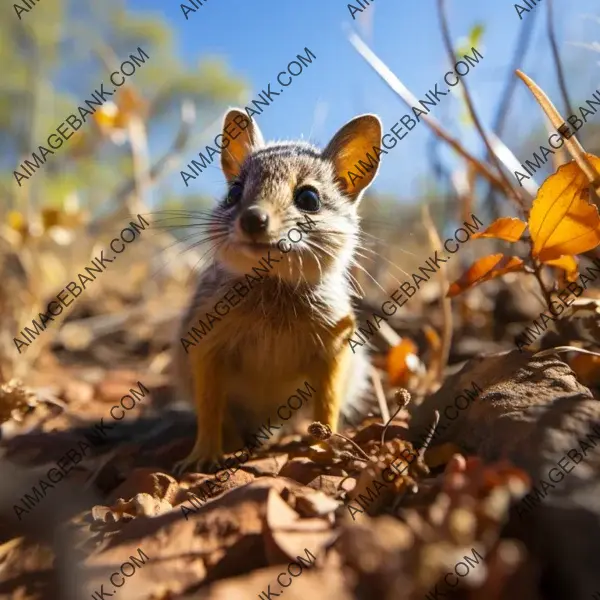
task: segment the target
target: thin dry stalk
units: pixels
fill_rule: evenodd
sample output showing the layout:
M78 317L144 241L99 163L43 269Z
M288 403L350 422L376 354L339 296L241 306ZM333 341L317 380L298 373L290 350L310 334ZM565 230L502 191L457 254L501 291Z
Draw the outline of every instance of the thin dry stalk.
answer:
M382 432L380 443L381 447L383 447L385 440L386 433L394 418L399 414L402 409L406 408L411 400L411 395L409 391L405 389L399 389L396 394L397 402L398 406L397 409L392 416L388 419Z
M439 424L440 416L439 411L435 410L434 413L434 422L429 432L427 437L424 442L423 446L419 449L418 454L423 458L426 451L429 447L433 439L436 430Z
M390 417L384 390L382 385L381 378L378 371L375 367L371 366L370 372L374 390L378 401L383 422L389 421Z
M553 58L555 65L560 88L564 103L569 115L573 114L572 108L568 94L564 75L564 71L558 50L558 45L556 39L553 17L553 0L547 0L547 30L550 42ZM555 172L560 166L568 161L568 152L564 147L560 147L552 157ZM550 129L553 127L550 122Z
M548 349L537 352L533 357L542 357L552 355L553 353L568 352L574 352L593 356L600 357L600 353L594 352L586 349L573 346L561 346L557 347Z
M436 119L428 115L422 115L421 118L437 136L441 138L461 156L471 164L480 176L509 196L514 193L513 187L507 188L503 180L499 177L485 164L468 152L459 141L451 136ZM348 39L358 52L396 94L410 107L419 102L397 77L355 32L351 32Z
M505 147L498 138L502 136L516 88L517 80L513 77L513 73L524 60L526 56L533 36L534 27L539 11L533 11L523 23L520 28L519 38L515 47L509 68L505 86L492 126L492 131L489 135L491 143L498 157L506 164L506 160L502 160ZM493 187L489 186L484 204L489 210L492 221L500 217ZM534 198L538 187L532 185L530 180L526 180L524 187ZM498 144L501 144L502 153L498 152ZM509 171L516 170L509 167ZM520 162L515 159L516 165Z
M565 145L573 158L582 170L588 179L596 194L600 193L600 176L590 162L585 154L585 151L575 134L567 138L565 136ZM558 130L568 125L548 97L536 83L529 77L521 71L517 69L516 74L528 87L550 120L554 128Z
M441 264L439 272L440 294L443 318L442 337L440 356L438 363L438 371L435 375L435 383L441 382L443 372L447 365L451 346L453 327L453 322L451 300L445 296L449 286L449 280L446 264ZM431 247L435 251L442 253L443 251L441 240L433 222L428 206L425 205L422 212L423 223L428 235Z
M127 210L132 214L136 214L147 210L144 200L146 191L150 188L148 144L145 125L141 117L137 115L132 115L128 121L128 129L131 151L136 192L134 195L127 197L126 202Z
M564 72L558 49L558 44L557 44L553 18L553 0L547 0L546 4L547 8L547 29L554 62L556 69L560 88L564 103L569 115L573 114L572 108L568 94Z
M521 196L514 188L511 182L508 178L489 141L477 114L468 88L464 79L460 79L460 83L464 91L464 95L468 110L474 124L486 147L488 154L492 161L499 175L503 182L505 190L509 192L508 195L513 198L521 209L526 210L526 205L524 200ZM456 59L452 45L445 10L445 0L438 0L438 9L443 40L451 62L454 63Z

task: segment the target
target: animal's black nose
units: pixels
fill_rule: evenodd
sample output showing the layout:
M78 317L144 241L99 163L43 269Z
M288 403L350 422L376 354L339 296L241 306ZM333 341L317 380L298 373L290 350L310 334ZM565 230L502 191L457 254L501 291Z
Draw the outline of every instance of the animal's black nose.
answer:
M259 207L253 206L244 210L240 218L240 225L243 231L249 234L257 234L267 229L269 222L269 216L267 212Z

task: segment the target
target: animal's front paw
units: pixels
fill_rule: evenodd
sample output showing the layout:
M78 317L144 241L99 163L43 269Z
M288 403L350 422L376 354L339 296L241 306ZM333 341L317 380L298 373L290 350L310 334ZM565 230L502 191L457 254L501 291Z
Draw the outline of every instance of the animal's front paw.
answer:
M208 454L199 449L194 448L188 456L181 460L176 462L173 468L173 472L178 476L180 476L186 471L191 471L199 473L209 473L211 474L217 472L221 467L218 454Z

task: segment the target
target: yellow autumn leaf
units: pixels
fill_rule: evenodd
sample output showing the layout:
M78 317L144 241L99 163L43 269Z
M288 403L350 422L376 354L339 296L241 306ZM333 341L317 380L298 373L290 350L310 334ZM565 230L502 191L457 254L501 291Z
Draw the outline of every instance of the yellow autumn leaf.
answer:
M125 128L127 120L127 115L125 115L115 103L108 101L93 114L94 120L101 130L107 131Z
M519 257L511 257L498 253L499 254L489 255L477 260L459 279L451 284L446 295L448 297L453 297L474 286L502 275L506 273L523 270L524 263Z
M544 262L559 258L564 255L575 255L591 250L600 244L600 216L596 207L589 202L589 180L574 160L561 167L542 184L534 201L529 218L529 226L533 243L533 256ZM600 158L590 154L585 154L596 170L600 172Z
M8 212L7 219L8 226L13 229L19 232L27 228L27 222L25 216L21 212L12 210Z
M559 269L564 270L567 281L571 282L576 280L578 276L578 264L573 256L566 255L556 259L551 260L543 263L548 266L554 267Z
M484 238L492 238L499 239L511 242L515 242L520 239L527 226L527 223L517 218L511 217L503 217L496 220L492 223L482 232L473 235L471 239Z

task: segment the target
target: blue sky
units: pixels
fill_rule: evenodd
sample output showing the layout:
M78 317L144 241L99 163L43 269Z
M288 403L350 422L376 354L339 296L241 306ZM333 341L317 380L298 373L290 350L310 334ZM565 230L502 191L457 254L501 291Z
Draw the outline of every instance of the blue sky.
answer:
M378 114L386 131L407 112L405 106L349 44L344 23L364 36L376 53L418 98L443 79L448 65L440 33L435 0L374 0L362 13L370 20L372 31L367 33L358 21L353 21L346 3L336 0L252 0L209 0L186 20L178 2L161 0L127 0L131 10L158 13L173 27L181 58L193 67L205 54L225 57L232 72L242 76L251 85L250 96L261 91L306 46L318 57L257 120L266 139L308 139L323 146L341 125L356 115L367 112ZM455 44L479 22L486 27L480 49L485 58L466 78L484 124L490 125L503 85L519 31L523 25L512 3L502 0L447 0L451 33ZM599 54L574 46L572 42L600 42L600 21L584 17L591 14L600 19L598 0L555 0L556 24L560 49L573 97L583 100L600 87ZM406 198L422 191L428 172L427 145L430 135L426 125L421 124L384 158L373 189ZM521 68L532 77L555 99L559 99L546 34L546 1L540 0L534 40ZM504 140L514 152L535 126L544 124L540 113L521 84ZM460 123L461 106L458 97L447 97L432 113L477 154L482 154L480 141ZM174 193L201 192L213 195L223 192L224 181L217 168L201 174L187 189L178 174L168 182ZM201 149L200 145L184 154L186 163ZM523 13L524 20L533 16Z

